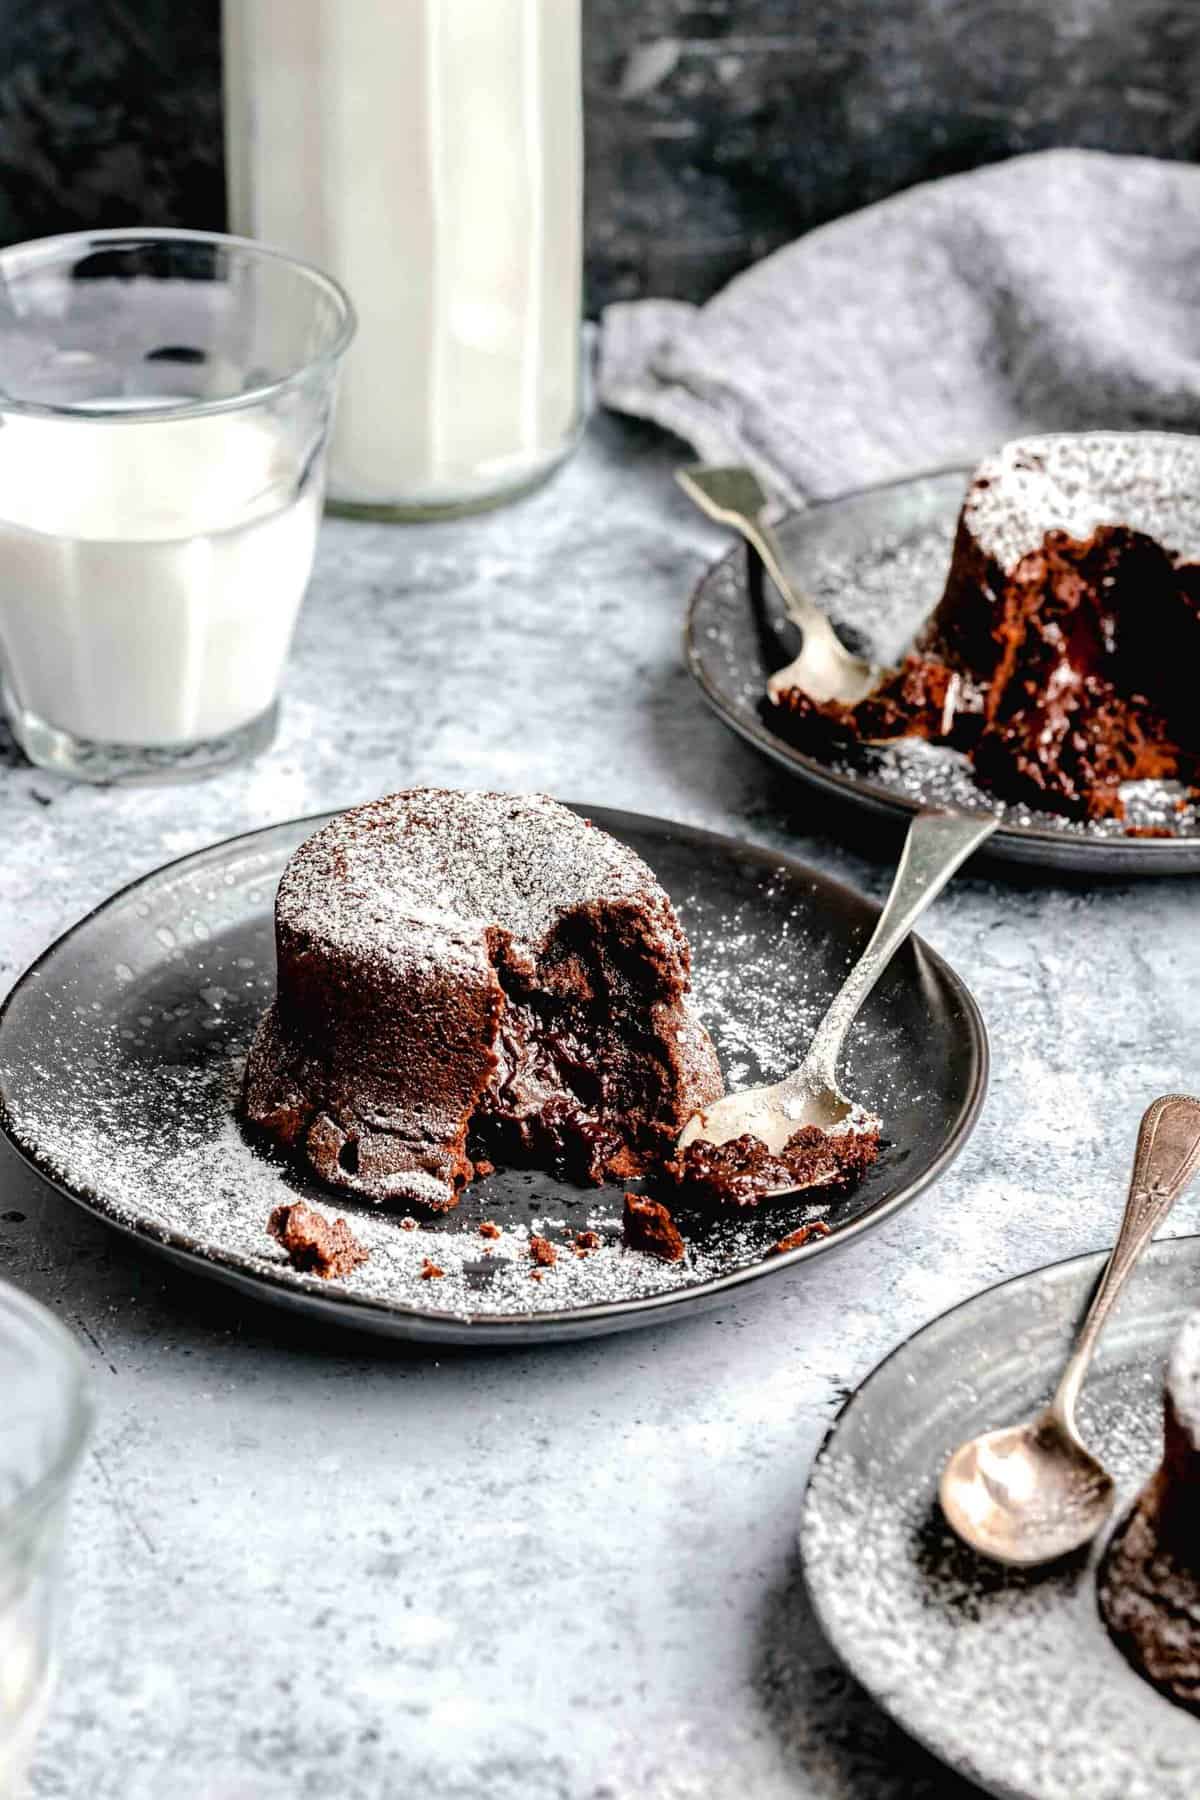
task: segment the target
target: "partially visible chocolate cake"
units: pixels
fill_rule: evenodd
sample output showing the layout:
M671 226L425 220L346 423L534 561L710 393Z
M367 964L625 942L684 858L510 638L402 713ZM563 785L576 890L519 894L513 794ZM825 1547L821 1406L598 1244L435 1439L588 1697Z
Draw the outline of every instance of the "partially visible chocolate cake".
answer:
M1134 1667L1172 1700L1200 1713L1200 1315L1199 1311L1188 1319L1168 1363L1164 1407L1164 1455L1162 1463L1107 1550L1100 1578L1100 1605L1108 1630Z
M668 1157L687 1117L724 1091L715 1052L689 1001L690 951L668 898L648 867L631 850L549 798L425 789L398 794L342 814L294 852L281 880L276 903L277 995L250 1049L244 1084L244 1116L329 1184L391 1207L451 1208L480 1162L521 1161L587 1184L639 1175Z
M1078 818L1123 816L1120 784L1141 779L1177 779L1192 785L1200 775L1200 713L1193 696L1200 663L1200 438L1160 433L1093 433L1036 437L1010 443L975 472L962 507L945 592L912 654L858 707L818 706L796 689L781 697L771 723L803 745L920 736L967 752L982 783L1004 798Z

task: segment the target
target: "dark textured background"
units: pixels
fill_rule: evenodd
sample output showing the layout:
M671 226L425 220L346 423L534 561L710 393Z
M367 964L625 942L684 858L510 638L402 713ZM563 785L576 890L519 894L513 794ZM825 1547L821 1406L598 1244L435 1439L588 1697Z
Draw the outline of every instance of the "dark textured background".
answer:
M1025 150L1067 143L1193 159L1200 148L1200 0L650 0L585 0L590 305L647 292L701 298L742 265L813 225L922 179ZM223 221L218 0L0 0L0 237L10 240L68 227L138 221L213 226Z

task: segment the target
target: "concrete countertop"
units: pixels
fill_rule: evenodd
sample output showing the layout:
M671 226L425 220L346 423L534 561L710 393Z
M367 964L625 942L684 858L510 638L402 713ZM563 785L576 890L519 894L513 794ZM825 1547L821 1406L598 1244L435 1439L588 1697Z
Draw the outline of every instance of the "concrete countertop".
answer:
M993 1089L975 1138L941 1185L845 1254L777 1278L697 1320L555 1349L433 1356L330 1335L155 1262L44 1189L5 1152L0 1167L0 1273L37 1294L82 1338L101 1413L72 1514L61 1682L34 1773L37 1800L378 1800L682 1800L717 1795L903 1800L970 1793L903 1738L843 1674L810 1617L794 1542L808 1464L844 1396L889 1349L939 1311L999 1279L1111 1240L1139 1113L1156 1093L1200 1080L1200 881L1108 886L966 877L937 906L925 934L973 987L993 1036ZM711 719L680 665L679 628L686 592L724 542L672 487L673 449L654 433L601 418L561 478L524 504L467 523L406 529L328 521L289 677L280 741L255 765L197 786L118 792L71 787L28 768L0 741L0 988L81 913L153 865L231 833L424 781L549 789L562 797L659 813L790 849L877 895L886 888L895 839L869 823L854 853L838 845L846 830ZM1200 1229L1200 1195L1182 1201L1171 1229Z

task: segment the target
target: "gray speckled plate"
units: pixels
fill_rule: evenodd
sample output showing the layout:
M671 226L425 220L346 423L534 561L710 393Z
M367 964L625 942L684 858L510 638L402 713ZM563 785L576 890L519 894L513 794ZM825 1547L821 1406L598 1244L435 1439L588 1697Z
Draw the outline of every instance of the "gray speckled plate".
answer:
M309 818L248 835L178 861L122 891L56 943L16 986L0 1018L0 1122L21 1154L75 1201L156 1249L256 1293L336 1321L397 1336L466 1343L509 1342L620 1329L714 1302L737 1285L830 1252L890 1215L945 1170L972 1128L986 1088L987 1040L973 1001L955 974L917 939L906 945L867 1004L849 1050L846 1085L883 1116L888 1143L878 1163L854 1193L825 1205L812 1197L689 1229L687 1260L672 1266L620 1247L621 1189L581 1190L540 1175L505 1170L471 1187L452 1214L405 1230L395 1216L318 1187L246 1142L235 1118L241 1068L249 1038L275 987L272 913L275 890L287 857L323 820ZM677 906L694 948L696 997L733 1085L775 1077L792 1064L877 915L877 907L790 858L667 822L592 808L587 815L636 849L656 871ZM301 1192L328 1212L346 1214L371 1253L366 1264L338 1283L296 1273L264 1230L271 1207ZM783 1255L773 1245L801 1222L824 1213L833 1235ZM530 1254L531 1228L558 1246L554 1267L535 1271ZM587 1228L603 1240L589 1255L575 1255L574 1234ZM498 1240L479 1235L484 1219L501 1227ZM422 1276L427 1259L443 1273Z
M1176 811L1182 792L1173 784L1135 783L1127 792L1130 824L1167 829L1169 838L1130 838L1119 823L1082 824L997 800L977 786L966 758L943 748L911 743L866 750L852 760L827 762L798 750L772 731L761 705L768 675L791 660L800 642L769 583L762 582L759 565L739 544L704 576L691 601L685 632L687 664L708 702L727 725L776 763L815 787L874 812L901 818L928 804L996 811L1005 822L986 847L986 857L1104 875L1182 874L1200 872L1200 818L1194 805ZM895 663L909 645L941 595L968 470L948 469L845 496L784 519L778 529L788 566L804 589L820 604L852 647L881 665Z
M902 1727L960 1773L1006 1800L1191 1800L1200 1789L1200 1721L1174 1706L1138 1677L1110 1641L1097 1609L1096 1574L1103 1543L1045 1571L1009 1571L976 1556L951 1534L936 1503L936 1483L947 1454L970 1434L1028 1416L1046 1400L1105 1258L1099 1253L1037 1270L975 1297L921 1330L874 1371L845 1406L816 1461L804 1507L801 1539L807 1583L825 1632L854 1675ZM1186 1314L1200 1302L1200 1236L1152 1245L1103 1337L1079 1412L1083 1436L1115 1474L1120 1518L1161 1455L1162 1364Z

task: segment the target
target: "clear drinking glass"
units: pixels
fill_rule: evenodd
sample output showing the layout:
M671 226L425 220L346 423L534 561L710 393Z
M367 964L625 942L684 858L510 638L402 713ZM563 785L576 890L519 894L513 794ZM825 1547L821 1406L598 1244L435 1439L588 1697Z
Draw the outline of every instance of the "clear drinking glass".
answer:
M311 566L322 501L325 457L338 364L354 332L354 312L339 285L315 269L256 244L213 233L115 230L46 239L0 252L0 654L5 709L19 743L33 761L72 777L104 781L202 774L260 750L273 736L283 667Z
M84 1448L90 1423L90 1406L84 1362L70 1334L41 1306L10 1285L0 1282L0 1800L13 1800L24 1791L25 1775L54 1679L54 1621L68 1491Z

